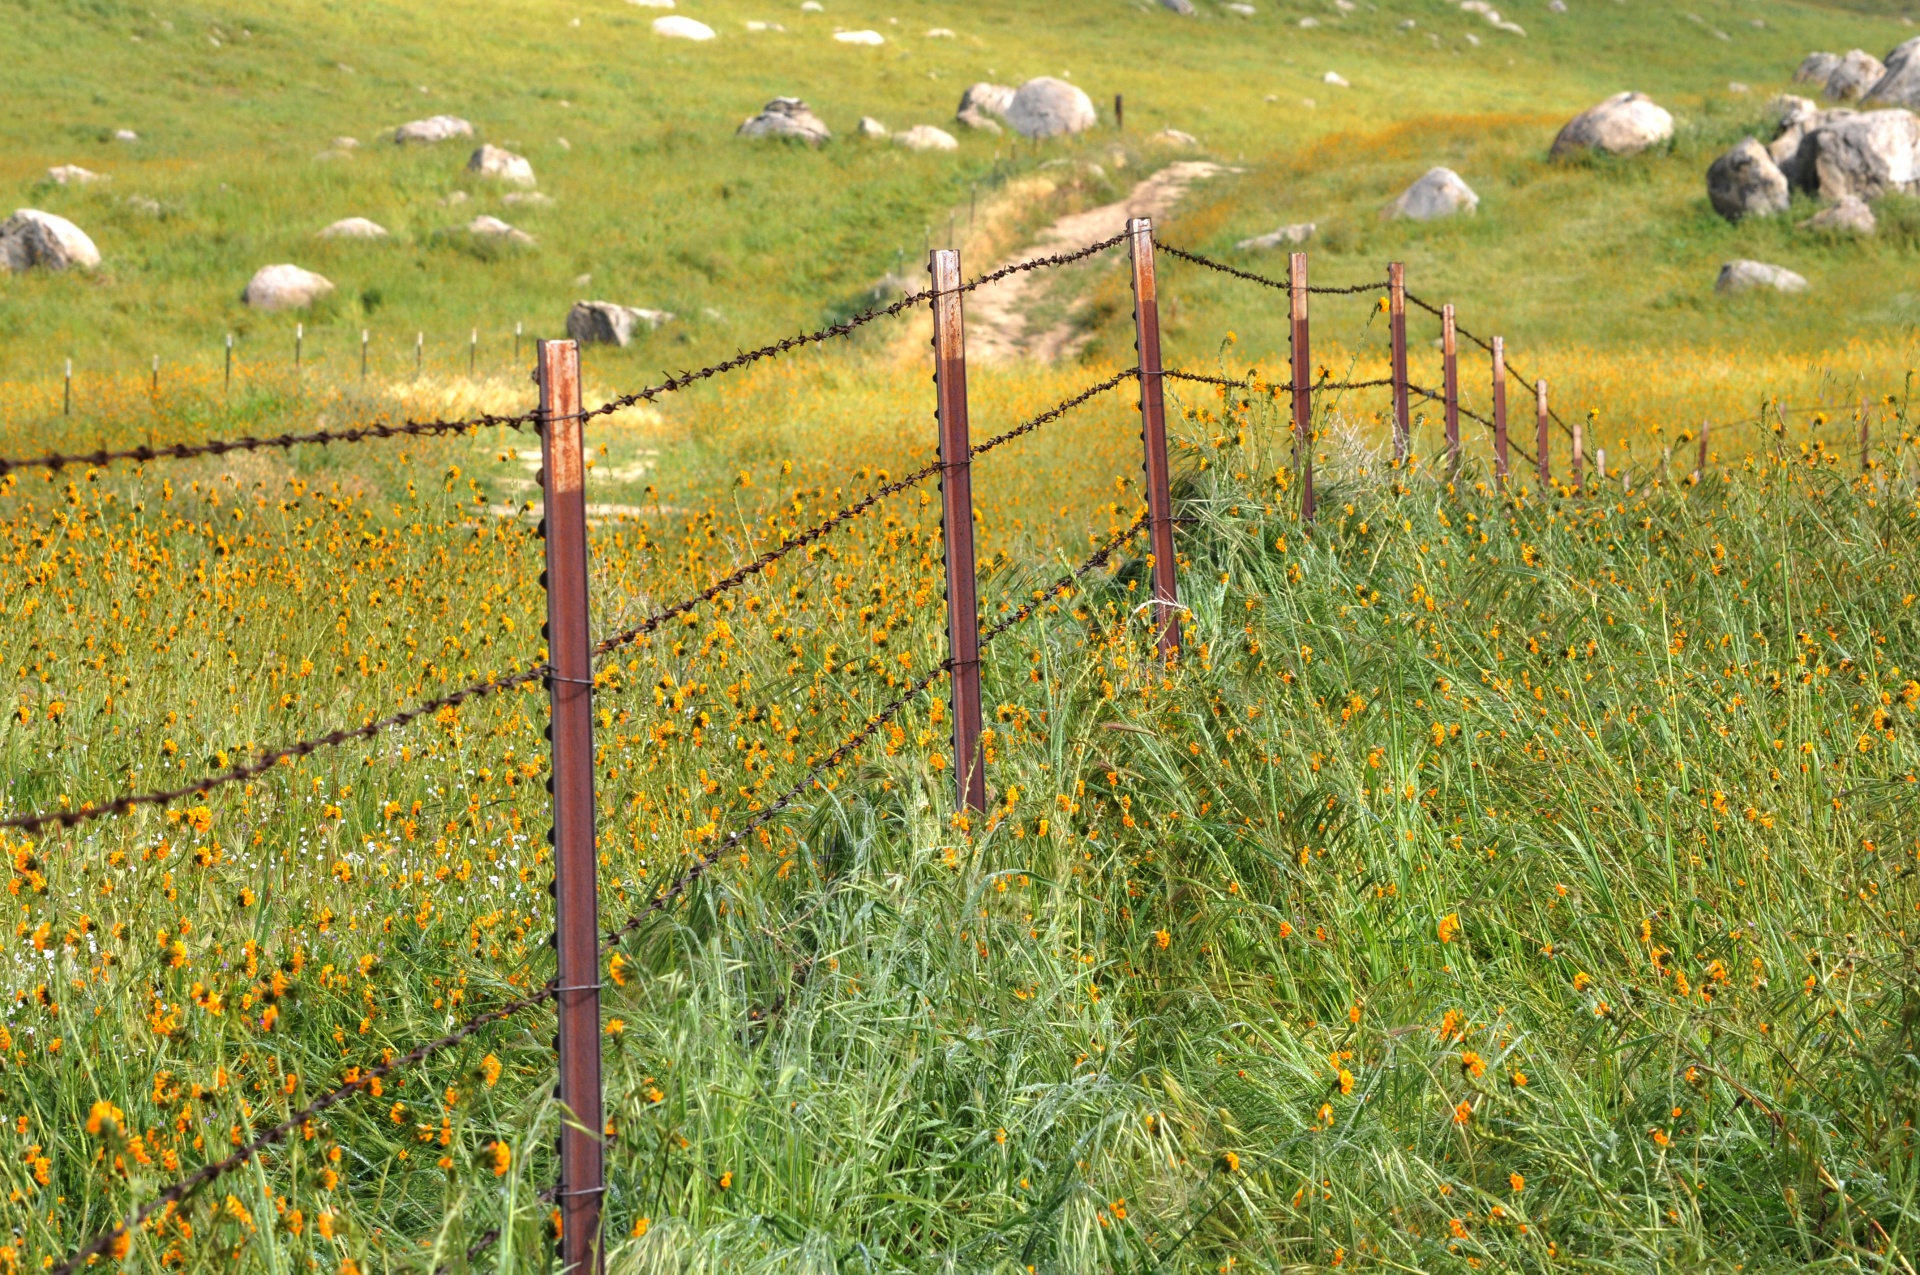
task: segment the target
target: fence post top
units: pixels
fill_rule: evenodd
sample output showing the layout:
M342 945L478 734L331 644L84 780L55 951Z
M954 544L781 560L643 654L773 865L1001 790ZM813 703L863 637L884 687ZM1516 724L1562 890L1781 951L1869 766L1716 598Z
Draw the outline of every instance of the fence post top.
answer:
M1151 217L1132 217L1127 220L1126 227L1127 233L1134 235L1145 234L1152 235L1153 223Z

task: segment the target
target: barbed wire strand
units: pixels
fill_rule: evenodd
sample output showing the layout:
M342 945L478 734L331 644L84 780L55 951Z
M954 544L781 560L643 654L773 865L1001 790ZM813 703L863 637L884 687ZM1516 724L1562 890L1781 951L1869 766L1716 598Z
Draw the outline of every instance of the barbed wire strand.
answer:
M1489 431L1495 430L1494 422L1465 406L1456 404L1459 414L1480 424ZM1508 439L1509 449L1518 453L1531 464L1538 466L1535 455L1518 442L1510 429ZM1444 402L1444 396L1422 387L1409 383L1409 390L1424 400L1436 402Z
M1463 337L1489 354L1493 351L1490 343L1460 325L1456 316L1455 331L1458 336ZM1407 301L1437 318L1443 317L1441 309L1407 291L1406 296ZM1536 383L1534 379L1527 377L1509 361L1505 363L1505 370L1510 377L1530 388ZM1569 439L1572 435L1572 430L1550 401L1548 408L1549 416Z
M1196 253L1178 248L1156 239L1155 248L1173 256L1216 271L1267 287L1291 293L1291 284L1225 264ZM1309 286L1307 290L1310 295L1352 295L1379 291L1388 287L1385 280L1348 286Z

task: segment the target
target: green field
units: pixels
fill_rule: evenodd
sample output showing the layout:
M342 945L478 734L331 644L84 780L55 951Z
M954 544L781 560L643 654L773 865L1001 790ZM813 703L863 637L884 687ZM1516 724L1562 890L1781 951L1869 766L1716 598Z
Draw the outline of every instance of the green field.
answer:
M1135 518L1143 493L1131 382L976 462L983 622L1035 610L985 652L991 811L956 814L946 684L939 681L757 833L728 840L947 653L940 502L925 482L598 665L596 763L603 924L613 927L711 855L714 870L628 937L604 974L610 1272L1904 1271L1917 1253L1920 789L1920 475L1908 372L1920 203L1889 196L1869 241L1714 217L1701 178L1811 48L1885 52L1911 30L1890 5L1523 3L1518 37L1439 0L1174 14L1151 4L683 5L721 33L701 46L653 37L655 10L621 2L145 7L14 3L0 182L90 231L106 259L96 273L0 277L1 456L528 408L527 349L585 295L678 314L628 349L587 349L589 401L857 312L954 233L975 272L1179 156L1231 165L1162 220L1163 239L1271 275L1285 262L1234 243L1306 219L1315 283L1367 283L1403 259L1414 291L1511 347L1611 460L1611 481L1496 491L1478 433L1450 481L1426 405L1410 467L1387 461L1379 395L1317 398L1319 521L1301 523L1284 395L1171 384L1184 646L1170 665L1152 650L1140 545L1061 592L1048 586ZM31 1275L325 1092L552 978L546 697L535 682L170 805L30 835L9 830L0 1042L0 1275ZM73 811L174 784L545 659L533 433L471 433L0 476L0 666L16 669L0 729L6 812ZM270 1275L553 1271L553 1012L536 1005L356 1094L140 1227L90 1268ZM913 314L593 423L593 630L629 627L931 457L925 318ZM1082 326L1075 357L970 369L975 438L1003 430L1133 362L1127 278L1112 253L1053 282L1034 312ZM1285 378L1284 297L1162 257L1169 363L1231 377ZM1069 74L1102 105L1101 127L1069 144L962 135L958 152L917 155L854 136L857 117L945 125L968 82ZM1547 163L1561 121L1626 86L1653 93L1680 121L1674 145L1630 161ZM509 206L461 173L470 145L399 149L386 130L443 111L530 158L551 207ZM1386 328L1366 294L1315 301L1315 358L1334 378L1379 376ZM1416 227L1378 209L1433 163L1455 166L1483 196L1478 216ZM330 276L339 292L305 314L255 315L237 297L255 267L288 259ZM838 135L821 150L735 140L737 122L777 93L806 97ZM1786 263L1814 283L1805 296L1715 297L1713 274L1732 255ZM447 231L486 211L539 239L505 252ZM357 214L395 232L376 244L316 241L314 230ZM1416 317L1413 380L1438 379L1432 323ZM112 176L86 188L41 183L62 162ZM1485 362L1463 360L1469 404L1485 411ZM878 49L835 44L836 28L882 31Z

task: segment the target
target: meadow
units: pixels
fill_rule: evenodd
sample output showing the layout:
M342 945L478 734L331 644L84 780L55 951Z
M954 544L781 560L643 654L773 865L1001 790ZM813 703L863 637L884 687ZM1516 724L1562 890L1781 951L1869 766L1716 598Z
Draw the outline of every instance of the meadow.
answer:
M1887 4L1520 5L1523 40L1440 1L1175 16L1152 6L687 6L722 38L670 47L632 4L63 6L18 1L0 180L96 234L102 271L0 281L0 456L527 410L530 348L582 294L672 309L679 318L628 348L587 351L588 403L858 310L907 280L952 219L972 271L1177 154L1149 138L1175 126L1236 171L1197 187L1162 226L1166 241L1277 276L1285 260L1233 246L1284 221L1315 220L1314 282L1364 283L1404 259L1413 291L1494 334L1588 432L1588 485L1574 489L1556 430L1553 484L1495 485L1474 425L1463 473L1446 473L1430 403L1405 466L1389 459L1379 393L1316 398L1317 522L1301 523L1286 409L1284 298L1162 257L1169 363L1250 385L1171 384L1184 646L1171 664L1152 650L1142 547L1058 590L1061 575L1134 522L1142 501L1135 390L1120 386L976 462L983 623L1016 618L984 658L991 810L957 813L941 680L745 841L726 839L946 656L943 545L933 483L921 484L596 666L596 768L604 929L726 845L710 874L627 937L604 971L610 1272L1912 1270L1920 778L1920 459L1910 391L1914 204L1883 199L1877 238L1842 242L1711 215L1699 177L1811 47L1884 51L1908 32ZM101 1229L328 1091L551 978L546 699L536 681L162 808L0 839L9 864L0 1049L0 1275L53 1270ZM472 433L0 475L0 663L16 669L0 732L7 814L94 808L545 660L532 430ZM114 1244L89 1269L349 1275L553 1270L553 1015L540 1004L362 1090ZM617 633L933 457L925 320L916 313L593 422L593 631ZM993 435L1133 362L1126 275L1113 253L1067 272L1042 303L1082 327L1074 359L970 369L974 437ZM920 156L853 138L854 118L943 122L971 80L1067 72L1105 106L1124 91L1128 126L1042 147L966 133L956 154ZM1558 122L1631 78L1681 118L1675 144L1632 162L1546 163ZM444 109L531 157L552 206L507 206L459 173L467 149L383 146L381 128ZM1366 294L1315 301L1315 360L1335 380L1384 373L1385 319ZM1379 220L1380 204L1441 161L1481 190L1476 218L1421 227ZM807 96L840 136L822 151L734 143L731 128L776 92ZM342 285L314 312L260 316L236 301L253 267L288 258ZM1711 272L1732 254L1785 261L1815 282L1806 297L1714 297ZM527 226L539 244L503 253L445 232L478 210ZM317 226L361 213L396 231L378 245L316 242ZM68 161L111 173L110 184L51 188L38 175ZM1412 380L1439 381L1430 323L1415 317ZM1462 357L1468 405L1487 410L1479 355ZM884 31L878 50L834 45L834 27ZM57 369L79 363L70 413Z

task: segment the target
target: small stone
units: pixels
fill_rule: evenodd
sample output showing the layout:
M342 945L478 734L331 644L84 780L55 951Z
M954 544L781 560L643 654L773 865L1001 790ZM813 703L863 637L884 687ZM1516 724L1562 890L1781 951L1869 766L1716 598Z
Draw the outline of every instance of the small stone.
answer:
M789 97L779 97L768 102L758 114L747 119L737 130L737 135L752 138L788 138L800 140L816 147L833 136L824 122L818 119L802 99Z
M1196 16L1196 10L1191 0L1159 0L1161 7L1182 16Z
M152 217L158 217L162 215L163 211L162 205L149 197L139 196L129 196L125 201L128 207L144 215Z
M1568 7L1564 0L1550 0L1547 7L1550 12L1557 14L1564 14L1568 12Z
M334 291L334 285L324 277L291 264L278 264L264 267L255 273L243 292L241 300L251 308L268 311L304 308Z
M1335 71L1328 70L1322 77L1323 82L1329 85L1339 87L1350 87L1349 81Z
M75 267L90 268L99 265L101 256L93 241L76 225L63 217L33 209L20 209L0 225L0 269L16 273L32 269L59 271Z
M49 168L47 172L47 180L58 185L83 185L111 179L76 165L60 165Z
M472 124L464 119L446 115L437 115L403 124L395 130L394 138L395 144L433 144L459 137L472 137L474 132Z
M628 0L628 3L645 8L671 10L675 8L675 0Z
M356 138L342 135L334 137L329 145L336 150L349 151L358 149L361 144Z
M1390 217L1426 221L1448 217L1462 212L1471 213L1477 210L1478 196L1456 172L1443 166L1431 169L1401 194L1387 210Z
M1310 222L1283 226L1269 233L1240 241L1236 246L1242 250L1265 250L1287 245L1297 245L1305 242L1313 236L1317 228L1316 224Z
M856 127L856 131L859 136L877 139L884 139L890 136L890 130L881 122L870 116L862 116Z
M1165 128L1154 134L1148 139L1151 144L1179 148L1194 148L1200 145L1199 139L1193 135L1181 130L1170 128Z
M1730 81L1727 86L1728 93L1735 95L1743 95L1750 92L1750 87L1745 83L1737 81Z
M1877 230L1877 220L1870 206L1857 196L1849 195L1800 224L1800 228L1817 231L1871 235Z
M1317 17L1310 16L1300 18L1297 24L1300 29L1314 29L1321 25Z
M466 191L457 189L448 193L443 202L448 206L455 206L467 202L470 197Z
M824 12L824 5L817 0L804 0L799 7L801 12L806 13L820 13Z
M1222 7L1227 11L1243 17L1251 17L1256 15L1257 11L1255 5L1243 3L1229 3Z
M862 46L878 46L885 44L885 38L879 32L871 30L837 31L832 38L839 43Z
M529 187L535 184L536 179L530 162L523 157L489 143L484 144L473 153L466 167L468 171L481 177Z
M1783 267L1750 260L1737 259L1723 264L1716 281L1715 290L1720 293L1735 293L1760 288L1769 288L1782 292L1804 292L1809 286L1805 278Z
M716 34L711 27L697 20L679 15L670 15L655 19L650 26L656 36L702 42L713 40Z
M122 142L135 142L140 140L139 136L136 132L126 129L117 129L114 135L116 140Z
M941 27L928 29L925 34L927 38L940 39L951 39L956 38L956 34L952 29Z
M367 240L387 237L388 232L385 228L369 219L356 216L335 221L318 232L318 237L325 239L344 239Z
M626 347L641 327L651 332L675 317L671 312L626 306L602 301L579 301L571 308L566 321L566 329L569 336L583 344L609 344Z
M532 246L536 241L532 236L491 215L482 214L475 217L466 227L467 232L477 238L500 241L523 246Z
M507 206L544 208L552 206L555 202L550 196L538 191L512 191L501 196L501 202Z
M950 151L958 149L958 142L952 135L934 126L921 124L892 137L895 144L916 152L929 151Z

